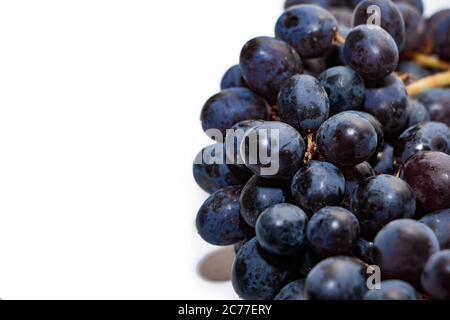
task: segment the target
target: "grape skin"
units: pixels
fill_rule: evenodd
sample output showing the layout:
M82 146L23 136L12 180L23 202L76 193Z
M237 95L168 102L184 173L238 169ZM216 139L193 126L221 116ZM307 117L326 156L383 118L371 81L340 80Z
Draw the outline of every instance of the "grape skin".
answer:
M418 95L417 98L421 103L425 105L430 115L432 121L442 122L450 126L450 88L436 88L424 92Z
M419 221L425 224L432 229L436 236L439 241L441 250L450 249L450 208L425 215Z
M418 295L415 289L411 285L406 282L399 280L387 280L380 283L381 288L368 291L364 297L364 300L418 300Z
M419 48L423 40L424 35L426 26L426 22L424 18L417 9L410 5L403 3L398 3L397 6L403 18L405 25L405 43L402 52L409 52Z
M300 279L290 283L281 289L281 290L276 296L274 299L275 300L289 301L306 300L305 293L305 281L304 279Z
M239 65L235 65L231 67L230 67L223 76L220 86L222 90L234 87L247 87L243 78L242 75L241 69Z
M430 258L425 267L422 277L421 282L424 289L433 299L450 300L450 250L444 250L438 253L437 253Z

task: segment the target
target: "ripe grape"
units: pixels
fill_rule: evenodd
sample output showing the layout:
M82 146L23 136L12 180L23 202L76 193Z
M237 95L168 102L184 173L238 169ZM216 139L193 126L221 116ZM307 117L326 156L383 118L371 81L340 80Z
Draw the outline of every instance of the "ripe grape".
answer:
M417 49L421 45L425 33L426 23L425 19L417 9L412 6L408 4L402 3L398 3L397 7L401 14L403 18L405 25L405 43L402 52L410 52Z
M450 126L450 88L436 88L424 92L418 95L417 98L420 102L424 104L428 111L430 115L432 121L442 122Z
M373 289L367 292L365 296L364 295L364 300L418 300L418 295L415 289L411 285L406 282L399 280L389 280L380 282L381 289Z
M374 251L374 247L373 242L368 241L364 239L361 238L356 241L355 252L355 256L357 257L366 263L370 265L375 265L373 252Z
M275 31L276 37L285 41L291 45L299 54L303 58L314 58L322 56L328 52L333 48L338 28L336 20L331 13L318 6L306 4L289 8L281 15L276 24Z
M221 90L222 90L234 87L247 87L243 78L242 75L241 69L239 65L234 65L227 70L223 77L221 81L221 86L220 84Z
M417 100L413 99L409 99L408 110L408 119L406 127L408 128L418 124L421 123L430 121L430 114L429 114L427 109L426 108L422 103Z
M404 165L401 171L401 178L407 182L411 187L415 195L418 206L423 209L430 211L435 211L450 208L450 176L449 172L450 164L450 156L444 153L435 151L426 151L413 155Z
M432 229L436 236L440 244L441 250L450 249L450 208L428 214L419 220L425 224Z
M429 294L433 299L450 300L450 250L444 250L437 253L432 256L427 263L424 270L421 281L423 287L427 294Z
M374 168L375 171L380 174L394 174L396 170L396 169L394 165L394 147L389 144L385 143L382 149L377 155L375 163Z
M285 82L280 91L278 97L278 107L280 119L292 126L300 132L304 134L311 131L316 131L324 121L328 118L330 106L327 94L316 78L308 75L297 75Z
M290 283L281 289L281 290L276 296L273 300L282 300L286 301L291 300L289 301L296 300L306 300L305 293L305 281L304 279L300 279Z
M302 209L290 204L284 203L282 204L278 204L265 210L258 218L256 224L256 235L258 242L265 251L276 255L290 255L298 253L305 245L306 232L307 216Z
M294 49L290 45L283 41L278 39L267 37L257 37L247 42L242 49L240 56L240 65L242 74L246 84L253 90L266 99L270 103L276 102L277 95L283 83L294 75L303 72L303 66L301 58Z
M383 145L384 141L384 137L383 126L377 118L367 112L357 111L352 110L347 112L354 114L363 118L371 123L375 130L377 135L378 144L377 145L377 151L381 149Z
M367 162L363 162L355 166L345 167L340 168L344 176L345 180L345 193L346 197L351 197L354 191L360 183L370 177L374 176L375 172L371 165Z
M398 66L397 70L401 73L407 74L409 78L408 81L413 82L425 77L431 75L431 72L418 64L412 61L405 60L407 61L401 61L398 65Z
M433 38L434 50L438 55L442 59L450 61L450 15L441 18L439 22L437 22L435 29L432 36Z
M430 256L439 251L439 243L435 235L431 229L422 223L413 220L405 219L399 219L391 222L382 229L377 235L374 241L374 254L376 263L380 268L384 279L394 279L403 280L415 286L419 286L421 274Z
M204 203L199 210L197 215L196 222L197 229L201 237L208 243L221 246L234 244L247 238L252 232L251 228L241 219L240 212L239 198L242 188L241 186L231 186L219 190L212 194Z

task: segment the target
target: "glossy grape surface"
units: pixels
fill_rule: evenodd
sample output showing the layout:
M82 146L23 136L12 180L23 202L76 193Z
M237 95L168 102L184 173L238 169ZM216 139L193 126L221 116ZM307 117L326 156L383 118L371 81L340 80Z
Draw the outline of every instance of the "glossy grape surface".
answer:
M296 301L297 300L306 300L305 293L305 281L304 279L300 279L290 283L281 289L281 290L276 296L274 300L292 301L292 300Z
M377 155L375 162L374 169L377 173L382 174L393 174L397 171L396 170L394 163L394 147L389 144L385 144L382 149Z
M399 280L389 280L380 282L381 289L373 289L367 292L365 296L364 295L364 300L418 300L418 295L415 289L411 285L406 282Z
M436 236L440 244L441 250L450 249L450 208L428 214L420 219L420 221L425 224L432 229Z
M450 300L450 250L444 250L435 254L430 258L425 267L422 277L421 282L424 289L433 299Z
M222 90L235 87L246 87L246 85L244 79L243 80L241 69L239 65L234 65L227 70L223 77L221 81L221 86L220 84L221 90Z

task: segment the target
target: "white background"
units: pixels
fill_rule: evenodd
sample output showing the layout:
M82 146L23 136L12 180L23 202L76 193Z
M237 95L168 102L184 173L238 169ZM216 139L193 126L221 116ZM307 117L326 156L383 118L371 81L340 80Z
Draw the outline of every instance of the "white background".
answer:
M218 91L221 75L231 65L237 63L241 47L248 39L261 35L272 35L274 23L281 12L283 0L159 0L0 0L0 298L7 299L160 299L175 298L198 299L235 298L229 283L215 284L201 280L196 273L196 265L203 256L214 249L199 239L194 227L195 213L207 195L195 185L191 175L191 162L197 151L211 142L202 132L199 120L200 109L208 97ZM427 9L430 13L437 7L450 6L450 1L433 1Z

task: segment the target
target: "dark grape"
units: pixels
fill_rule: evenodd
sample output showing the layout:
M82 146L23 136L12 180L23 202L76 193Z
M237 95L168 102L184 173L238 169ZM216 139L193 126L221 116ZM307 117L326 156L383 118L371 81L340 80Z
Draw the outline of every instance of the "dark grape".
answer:
M450 208L435 212L431 213L423 217L420 221L425 224L432 229L436 236L439 241L441 250L450 249Z
M424 104L428 111L430 115L432 121L442 122L450 126L450 88L436 88L424 92L418 95L417 98L420 102Z
M311 214L326 206L337 206L341 204L343 200L345 189L345 181L344 177L339 169L330 163L319 161L311 161L300 169L294 176L291 183L291 192L294 203L295 203L306 210Z
M434 50L440 58L445 60L450 61L450 15L441 18L436 25L434 32L433 31Z
M399 3L397 6L403 18L405 25L405 42L402 52L410 52L418 48L421 44L425 33L426 23L425 19L418 10L414 7L408 4L403 3Z
M393 72L397 67L399 59L399 52L394 40L388 33L378 26L372 25L361 25L351 30L346 39L344 47L344 58L348 65L359 73L365 80L381 80Z
M300 279L290 283L281 289L281 290L276 296L274 300L282 300L286 301L291 300L289 301L296 300L306 300L305 293L305 281L304 279Z
M398 66L397 70L401 73L407 74L409 78L408 80L409 82L413 82L425 77L426 77L432 74L431 73L428 69L426 69L415 62L411 61L401 61L398 65Z
M223 77L221 81L221 90L222 90L234 87L246 87L246 85L244 79L243 80L241 69L239 65L234 65L227 70Z
M266 98L269 103L276 102L277 95L283 83L294 75L303 72L303 65L300 57L290 45L283 41L278 39L267 37L259 37L251 40L244 45L240 55L240 65L242 74L246 84L257 93Z
M331 163L341 166L353 166L370 158L375 153L378 142L376 131L370 122L360 116L350 112L344 112L336 115L324 122L318 131L316 139L317 146L321 154Z
M329 100L327 94L316 78L308 75L297 75L285 82L280 91L278 97L278 107L280 119L284 122L288 123L300 132L304 134L311 131L316 131L324 121L328 118L330 109Z
M286 0L284 6L285 9L287 9L293 6L304 4L313 4L326 8L330 7L332 0Z
M285 179L290 179L303 163L305 151L305 144L303 138L294 128L287 124L282 122L265 122L249 130L245 135L242 143L240 152L246 166L255 174L266 178Z
M418 295L415 289L409 283L399 280L389 280L380 282L381 289L373 289L367 292L365 296L364 295L364 300L418 300Z
M348 111L348 112L359 116L370 122L376 131L378 143L377 146L377 151L381 149L384 143L384 137L383 126L377 118L370 114L366 112L358 111L350 110L352 111Z
M377 118L383 126L385 137L392 138L399 134L404 127L408 119L408 97L404 83L401 80L397 75L393 74L381 81L376 83L366 84L365 100L363 109Z
M320 85L326 90L330 103L330 113L333 115L343 111L358 109L362 104L364 100L364 94L365 88L363 79L353 70L347 67L341 66L336 66L325 71L319 76Z
M232 269L232 284L235 291L242 299L255 300L270 300L274 298L284 286L294 279L294 272L269 263L257 242L255 237L243 245L238 252L235 258Z
M239 198L242 188L239 186L231 186L219 190L211 195L204 203L199 210L197 215L196 222L197 229L201 237L207 242L214 245L231 245L247 238L252 232L251 228L241 219L240 212Z
M404 165L401 171L401 178L407 182L411 187L415 195L418 206L423 209L434 211L450 208L450 177L449 173L450 163L450 156L442 152L430 151L417 153L409 159Z
M379 9L381 27L389 33L395 41L400 51L403 49L405 42L405 24L401 13L395 4L388 0L364 0L358 4L354 11L353 18L353 25L355 26L369 24L371 19L375 14L370 8L376 5Z
M248 225L255 226L258 217L263 211L277 204L286 202L288 198L288 190L283 184L278 181L265 179L254 175L247 183L243 189L240 198L240 204L241 216Z
M426 27L425 38L423 42L423 47L427 49L429 51L433 51L434 49L434 34L436 30L436 28L439 22L450 15L450 9L444 9L434 13L431 17L429 17L426 23Z
M423 14L424 10L424 7L423 0L391 0L395 3L400 4L407 4L415 8L421 14Z
M235 124L243 120L256 119L260 119L264 120L268 118L268 105L266 101L248 89L244 88L231 88L220 91L221 92L211 97L205 104L201 112L201 119L203 130L215 129L219 130L224 137L227 129L229 129Z
M435 299L446 300L450 300L450 250L444 250L437 253L432 256L427 263L424 270L421 281L423 287L427 294L428 294Z
M425 151L438 151L446 153L450 153L450 129L446 124L438 122L424 122L426 123L421 123L409 128L401 134L395 147L395 151L396 161L401 164L403 163L413 155L418 152Z
M307 231L307 238L311 246L315 252L324 257L328 257L340 255L351 255L354 250L356 242L359 238L360 230L359 224L357 218L349 211L343 208L337 207L325 207L314 214L308 224Z
M376 161L375 162L374 169L377 173L382 174L393 174L397 171L396 170L394 163L394 147L389 144L385 144L382 149L377 155Z
M285 41L295 48L302 58L314 58L322 56L333 48L338 28L336 19L327 11L319 6L306 4L292 7L287 10L281 15L276 24L275 31L276 37Z
M290 255L295 254L301 251L305 244L306 234L307 215L299 208L290 204L284 203L282 204L278 204L265 210L258 218L255 229L258 242L265 251L276 255Z
M356 241L355 252L355 256L357 257L366 263L370 265L374 265L375 264L374 259L374 247L373 242L368 241L364 239L361 238Z
M419 286L421 274L430 256L439 251L439 243L432 230L422 223L413 220L405 219L389 222L377 235L374 241L374 254L376 263L380 268L384 279L397 279L406 281L415 286Z
M361 300L367 291L366 278L366 265L358 259L346 257L333 257L322 261L313 268L306 278L305 287L307 298L311 300Z
M392 220L406 218L413 218L415 214L416 206L414 195L410 187L402 180L394 176L386 175L380 175L367 179L358 186L351 199L351 210L359 219L363 236L367 238L372 239L380 229Z
M232 165L227 165L225 155L223 144L216 144L204 148L197 155L194 161L193 168L193 172L194 178L198 185L204 190L209 193L212 193L224 187L229 186L245 184L247 177L244 175L240 175L237 168L232 171L231 168Z
M371 165L367 162L363 162L355 166L347 167L342 167L340 168L344 176L345 180L345 193L346 197L350 197L359 184L368 178L374 176L375 172Z
M407 126L408 128L418 124L421 123L425 122L430 121L430 114L429 114L427 109L426 108L422 103L417 100L413 99L409 99L408 108L408 117Z

